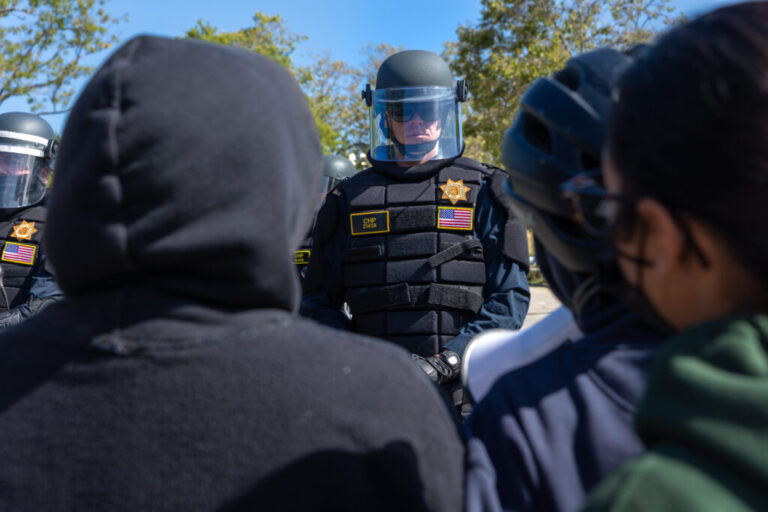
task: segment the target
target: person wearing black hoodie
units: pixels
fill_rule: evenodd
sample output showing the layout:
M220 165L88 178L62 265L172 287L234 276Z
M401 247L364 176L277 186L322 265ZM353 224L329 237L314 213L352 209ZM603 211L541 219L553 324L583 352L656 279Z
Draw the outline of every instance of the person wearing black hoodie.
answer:
M299 86L279 64L247 51L204 43L145 36L128 41L97 71L76 102L65 127L51 201L47 248L66 298L29 321L2 334L0 341L0 455L0 509L5 510L426 510L461 510L463 447L448 410L436 390L402 350L355 334L333 331L297 316L300 290L291 255L310 224L321 190L321 154L314 122Z
M587 494L607 474L629 458L642 452L644 447L632 428L633 414L644 391L652 362L663 341L663 332L619 301L625 286L615 272L604 273L603 253L609 249L606 243L573 220L572 213L594 216L594 210L572 211L563 182L584 172L599 172L604 122L610 103L610 84L632 61L622 53L605 47L573 58L555 76L539 78L522 97L520 113L503 140L502 159L510 175L508 191L514 212L531 223L536 243L536 254L543 274L556 296L568 307L584 337L564 340L551 351L527 364L520 365L498 379L468 418L470 471L467 481L468 511L576 511Z

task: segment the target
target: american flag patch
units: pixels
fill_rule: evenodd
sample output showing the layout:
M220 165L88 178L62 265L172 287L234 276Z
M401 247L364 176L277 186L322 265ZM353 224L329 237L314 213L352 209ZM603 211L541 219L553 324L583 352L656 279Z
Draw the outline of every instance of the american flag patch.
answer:
M438 217L437 228L451 229L472 230L473 208L438 207Z
M6 242L0 260L4 261L29 265L33 265L34 263L37 246L34 245L22 244L11 242Z

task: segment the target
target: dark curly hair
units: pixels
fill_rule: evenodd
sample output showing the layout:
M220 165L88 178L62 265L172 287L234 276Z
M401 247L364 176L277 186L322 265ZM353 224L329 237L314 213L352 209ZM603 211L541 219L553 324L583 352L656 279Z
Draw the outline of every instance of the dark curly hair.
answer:
M768 283L768 2L750 2L720 8L673 29L664 35L629 68L620 81L609 122L608 143L610 157L623 180L623 193L630 198L653 197L675 214L694 218L717 230L738 260ZM624 207L619 230L627 232L638 219Z

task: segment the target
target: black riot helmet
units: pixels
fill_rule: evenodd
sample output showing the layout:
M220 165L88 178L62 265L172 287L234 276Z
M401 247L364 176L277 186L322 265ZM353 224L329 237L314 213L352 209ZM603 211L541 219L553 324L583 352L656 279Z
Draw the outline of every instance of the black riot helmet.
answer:
M449 68L445 61L435 53L419 50L409 50L392 55L384 61L378 71L375 91L368 83L362 95L369 109L370 129L370 156L372 160L382 162L415 162L450 158L460 155L463 149L461 126L460 103L467 100L468 90L463 80L454 81Z
M43 199L51 173L52 164L58 144L53 130L47 122L37 115L19 112L0 113L0 209L27 207L39 203Z
M601 234L589 232L581 221L580 215L598 215L599 198L591 203L578 201L578 205L589 204L588 212L578 208L567 188L575 181L581 181L583 185L599 180L606 118L610 106L612 86L619 74L631 64L632 59L622 52L603 47L570 59L562 70L549 77L538 78L522 96L519 112L512 126L505 134L502 144L502 161L509 175L508 186L513 212L532 229L538 242L569 270L577 272L594 273L605 246Z
M324 189L326 193L336 187L339 183L352 176L357 172L355 166L346 158L336 155L323 155L323 179Z

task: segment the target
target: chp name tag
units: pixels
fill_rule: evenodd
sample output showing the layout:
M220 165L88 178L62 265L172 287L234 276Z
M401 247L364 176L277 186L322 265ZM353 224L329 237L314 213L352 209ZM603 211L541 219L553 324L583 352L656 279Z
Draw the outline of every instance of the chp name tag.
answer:
M295 265L307 265L310 260L311 250L298 250L294 252L294 256L293 261Z
M389 212L385 210L379 211L362 212L350 214L350 220L351 234L355 236L379 233L387 233L390 231L389 220Z

